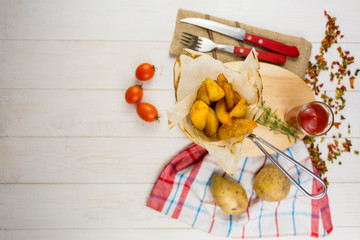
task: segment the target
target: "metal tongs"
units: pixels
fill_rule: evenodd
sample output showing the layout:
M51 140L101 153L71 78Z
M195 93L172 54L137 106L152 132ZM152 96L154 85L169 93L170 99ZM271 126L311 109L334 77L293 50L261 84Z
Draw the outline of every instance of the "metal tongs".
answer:
M327 187L325 183L321 178L311 171L295 160L271 144L260 137L254 134L249 134L248 138L252 140L263 153L271 160L274 165L278 167L293 184L303 193L308 197L312 199L319 199L321 198L325 195L327 191ZM313 195L309 193L304 189L303 189L301 185L289 175L273 157L260 145L260 142L267 146L282 156L287 160L289 161L303 170L314 178L319 182L320 182L323 187L323 192L317 195Z

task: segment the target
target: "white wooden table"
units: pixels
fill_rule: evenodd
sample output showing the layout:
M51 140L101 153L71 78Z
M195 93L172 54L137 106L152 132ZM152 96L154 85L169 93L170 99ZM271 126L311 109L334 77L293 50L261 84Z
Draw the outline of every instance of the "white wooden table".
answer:
M337 22L345 36L341 41L341 46L351 51L357 62L354 67L360 68L360 6L357 0L349 1L328 0L280 1L221 1L211 0L194 1L136 0L132 1L114 0L43 0L0 0L0 239L45 239L209 239L213 237L154 211L145 206L150 191L161 169L170 158L191 142L177 129L168 132L165 112L174 102L172 83L172 69L174 61L168 54L178 8L193 10L296 36L302 36L313 43L313 55L318 52L326 20L322 13L324 9L338 18ZM329 193L334 230L329 239L357 239L360 234L359 201L360 186L359 155L345 154L341 157L342 165L328 163L330 184ZM157 106L164 119L160 124L144 122L137 117L135 107L124 103L124 93L127 87L135 83L134 73L136 66L143 62L151 62L157 66L158 70L154 79L144 84L144 101L148 101ZM342 135L351 139L355 148L360 149L360 115L359 104L360 99L359 82L355 88L346 94L347 106L343 113L352 125L352 133ZM327 59L335 58L337 54L334 48ZM334 92L332 85L324 85L329 93ZM324 82L328 76L322 76Z

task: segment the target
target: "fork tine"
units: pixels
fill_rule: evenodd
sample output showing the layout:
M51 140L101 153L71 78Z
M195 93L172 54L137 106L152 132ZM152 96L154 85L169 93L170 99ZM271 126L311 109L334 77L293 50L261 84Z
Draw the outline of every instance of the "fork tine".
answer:
M180 44L185 45L183 46L188 47L188 44L184 43L185 42L180 42Z
M182 35L181 37L184 39L186 39L190 41L195 39Z
M186 39L190 41L198 42L199 41L199 37L195 35L185 32L181 32L184 34L182 34L182 38Z
M186 47L191 46L197 45L197 42L195 41L185 39L181 39L180 42L181 43L186 46Z
M191 42L180 41L181 44L188 48L189 48L194 44L189 43Z
M185 39L180 39L180 41L188 44L192 43L193 41Z
M187 48L191 48L189 49L195 50L193 46L186 44L182 42L180 43L186 47Z
M194 44L187 44L183 42L179 42L187 48L189 48L193 50L197 50L198 48L198 46Z
M198 36L185 32L182 32L182 33L191 37L195 39L198 39Z
M182 38L180 43L186 47L194 50L198 51L201 46L201 38L200 38L197 36L186 32L182 32Z
M198 51L199 47L198 45L193 45L195 44L191 45L187 45L189 44L180 43L183 45L187 48L197 51Z

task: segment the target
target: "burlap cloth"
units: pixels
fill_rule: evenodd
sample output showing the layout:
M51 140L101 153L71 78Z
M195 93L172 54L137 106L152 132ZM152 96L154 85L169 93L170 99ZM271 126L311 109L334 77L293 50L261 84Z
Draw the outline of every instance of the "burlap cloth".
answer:
M183 9L179 9L178 12L174 34L170 47L169 54L172 56L177 56L180 54L185 53L183 49L185 47L180 43L182 32L190 33L199 36L206 37L217 43L229 45L240 46L248 48L254 48L269 51L258 46L245 42L243 42L216 32L199 27L186 23L181 23L180 20L189 17L194 17L207 19L235 27L239 27L250 33L281 42L287 45L294 46L298 48L300 55L296 58L287 57L286 62L280 66L296 74L303 79L307 71L309 58L310 57L312 44L301 37L297 37L283 34L255 27L238 22L215 17L205 14ZM241 56L219 50L215 50L207 54L211 54L215 58L223 62L240 61L245 59Z

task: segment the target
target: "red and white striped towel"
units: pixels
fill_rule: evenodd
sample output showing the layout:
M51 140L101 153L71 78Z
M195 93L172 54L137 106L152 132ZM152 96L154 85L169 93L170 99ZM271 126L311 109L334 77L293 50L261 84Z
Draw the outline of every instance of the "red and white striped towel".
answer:
M252 238L307 235L314 237L325 236L333 230L327 194L321 200L313 200L305 196L292 184L288 198L278 202L265 202L258 197L253 189L254 174L263 166L272 163L265 157L247 157L240 160L238 169L232 177L240 183L246 191L249 199L247 211L237 215L228 215L217 206L209 189L210 178L214 172L224 174L223 170L219 166L207 153L205 149L193 143L184 149L165 166L153 188L148 200L147 206L162 213L196 228L218 236L238 238ZM273 155L288 172L307 190L313 194L319 194L322 190L322 186L310 176L278 155ZM308 168L315 170L304 142L300 141L284 151Z

